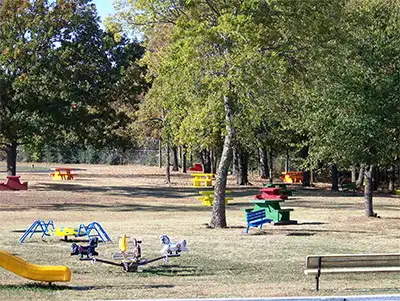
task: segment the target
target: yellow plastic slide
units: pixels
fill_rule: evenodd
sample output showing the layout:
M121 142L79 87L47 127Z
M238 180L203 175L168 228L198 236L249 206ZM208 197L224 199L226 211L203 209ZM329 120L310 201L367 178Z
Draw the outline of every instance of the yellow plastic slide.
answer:
M71 277L71 270L66 266L42 266L29 263L25 261L20 258L15 256L8 252L0 250L0 267L10 271L22 277L33 280L37 281L50 282L66 282L70 281Z

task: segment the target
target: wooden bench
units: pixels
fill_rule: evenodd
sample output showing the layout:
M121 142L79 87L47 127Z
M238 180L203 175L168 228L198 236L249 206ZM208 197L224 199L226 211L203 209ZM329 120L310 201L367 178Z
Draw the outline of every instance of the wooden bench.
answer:
M354 195L355 194L357 187L356 183L354 182L349 182L345 183L341 183L340 185L342 194L343 193L346 191L352 191Z
M260 227L259 229L261 230L263 224L272 222L272 220L267 218L266 219L266 214L264 209L254 211L250 211L254 209L245 209L246 218L247 226L246 231L246 235L248 232L250 227Z
M400 253L394 253L390 254L357 254L335 255L313 255L307 256L306 263L306 270L304 271L306 275L311 275L315 276L316 290L317 292L319 289L319 278L322 273L355 273L378 272L400 272Z

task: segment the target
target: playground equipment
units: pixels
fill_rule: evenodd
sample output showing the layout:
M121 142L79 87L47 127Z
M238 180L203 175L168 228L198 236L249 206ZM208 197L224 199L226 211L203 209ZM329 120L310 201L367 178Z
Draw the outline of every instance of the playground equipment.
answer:
M93 237L97 237L103 242L112 241L108 235L103 228L98 222L94 222L87 224L89 225L80 224L78 228L65 227L63 228L55 228L52 220L49 220L47 223L42 220L37 220L31 224L31 225L20 238L20 243L23 243L27 237L31 238L35 233L42 233L41 237L53 235L54 236L64 236L64 239L67 240L68 236L81 237L86 236L89 240ZM50 230L49 228L53 228Z
M80 258L83 258L83 255L86 255L88 259L90 257L97 256L98 254L99 253L95 251L95 248L98 247L98 237L93 237L89 240L89 244L88 246L84 246L78 245L75 243L71 244L72 252L70 255L80 255Z
M32 264L25 261L20 258L9 253L5 251L0 251L0 266L5 269L18 275L25 278L36 281L48 282L50 284L53 282L66 282L70 281L71 277L71 270L66 266L44 266Z
M162 254L164 255L153 259L141 258L141 241L135 239L131 242L133 247L132 251L127 252L127 238L125 234L119 239L119 244L120 252L111 254L114 261L111 261L98 258L92 257L85 258L81 257L80 260L85 261L91 261L93 265L98 262L116 266L122 267L125 272L133 272L137 271L138 267L153 262L160 260L167 262L169 257L179 257L181 251L189 251L186 247L186 241L182 240L178 243L171 243L168 236L164 235L160 236L160 240L163 245ZM116 261L120 261L119 263L115 262Z
M170 256L174 251L176 255L183 251L188 251L188 249L186 247L186 240L182 240L174 243L170 241L169 237L166 235L162 235L159 237L160 239L161 244L162 242L163 248L161 251L161 253L165 255L169 254Z

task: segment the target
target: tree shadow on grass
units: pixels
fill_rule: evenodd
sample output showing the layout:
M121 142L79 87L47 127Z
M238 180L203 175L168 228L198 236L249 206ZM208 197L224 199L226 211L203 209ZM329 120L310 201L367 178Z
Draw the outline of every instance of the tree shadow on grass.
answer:
M151 206L147 204L140 203L132 204L107 204L77 203L64 203L62 204L57 203L53 204L37 205L36 204L35 209L45 211L81 211L83 212L100 210L104 212L173 212L206 212L210 211L209 207L199 206L171 205L167 205L165 204L159 205L155 203ZM14 207L0 208L0 211L17 211L28 210L33 207L27 206L23 206L19 205Z
M197 267L195 266L191 266L171 265L157 265L159 266L155 266L147 267L142 269L139 275L143 276L148 275L157 275L173 277L180 276L182 277L187 276L196 276L199 272Z
M36 190L43 191L61 191L82 192L103 193L107 193L111 195L121 195L131 197L158 197L164 199L175 199L193 197L199 196L199 191L206 190L213 190L213 188L201 187L175 187L145 186L147 187L139 186L94 186L75 183L74 184L66 183L42 183L37 185ZM228 195L233 198L244 197L251 197L259 192L258 190L250 189L227 189L231 191Z
M73 286L63 285L53 284L51 285L43 283L28 283L26 284L16 284L0 285L0 291L5 291L3 290L12 291L58 291L69 290L86 291L91 290L98 289L97 287L93 286Z

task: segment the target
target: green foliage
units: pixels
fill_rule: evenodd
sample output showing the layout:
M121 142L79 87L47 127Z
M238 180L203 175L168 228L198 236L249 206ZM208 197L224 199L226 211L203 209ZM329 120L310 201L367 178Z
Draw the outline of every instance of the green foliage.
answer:
M138 102L139 88L131 84L141 71L135 68L135 62L143 53L143 48L135 42L131 42L122 37L117 41L113 38L113 34L102 31L99 26L95 6L88 0L61 0L56 2L45 0L38 1L4 0L0 4L0 142L5 144L13 141L21 144L40 143L55 140L79 140L101 145L110 143L130 119L120 105L122 101L132 104ZM124 78L129 73L129 86ZM118 94L124 96L117 99ZM131 93L128 97L125 92Z
M399 6L396 1L392 2L382 1L349 1L343 20L340 37L329 43L334 51L321 60L321 78L316 84L315 93L311 94L305 111L307 124L311 130L312 147L311 154L315 161L327 161L348 167L355 163L374 164L390 164L395 156L399 156L399 136L398 131L400 99L398 94L399 86L399 72L396 66L400 63L398 51L400 44L400 37Z

